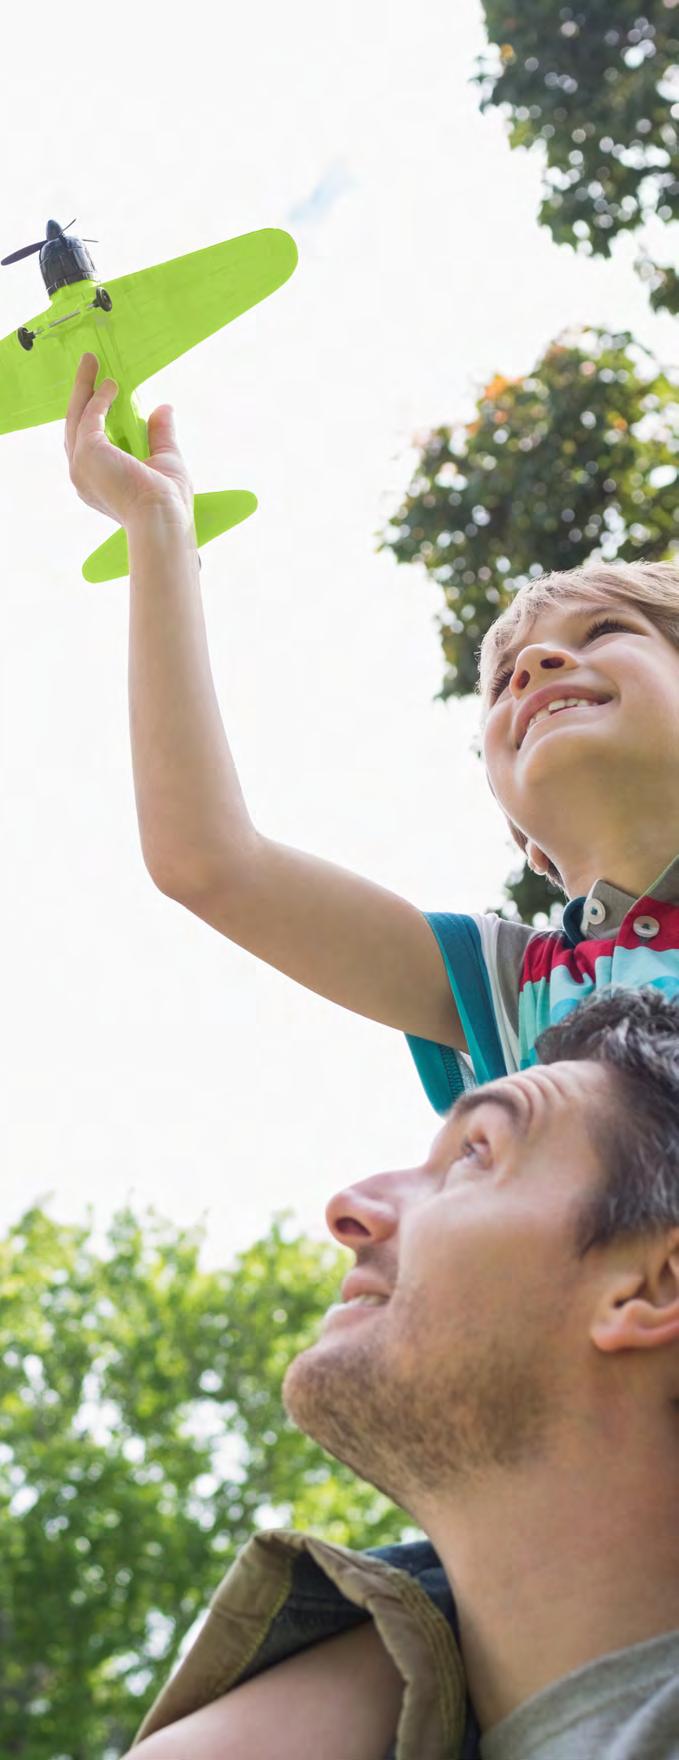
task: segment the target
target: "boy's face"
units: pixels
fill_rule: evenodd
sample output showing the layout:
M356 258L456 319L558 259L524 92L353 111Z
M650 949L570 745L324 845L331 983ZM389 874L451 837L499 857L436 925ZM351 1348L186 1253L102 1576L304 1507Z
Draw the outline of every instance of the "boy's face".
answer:
M607 815L622 809L636 820L675 801L679 753L679 653L638 608L597 597L593 586L591 601L573 600L545 607L510 649L493 682L483 733L483 749L490 784L506 815L560 867L570 828L599 843ZM591 699L577 706L554 709L529 726L545 692L552 701L582 696Z

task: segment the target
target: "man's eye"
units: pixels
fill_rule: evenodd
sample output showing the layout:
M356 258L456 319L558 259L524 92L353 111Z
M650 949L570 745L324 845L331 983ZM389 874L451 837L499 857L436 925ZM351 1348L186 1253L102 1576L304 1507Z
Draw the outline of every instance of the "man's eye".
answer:
M487 1151L488 1145L484 1138L481 1143L475 1142L468 1138L464 1138L460 1145L460 1152L455 1158L457 1161L469 1159L470 1155L476 1158L480 1150Z

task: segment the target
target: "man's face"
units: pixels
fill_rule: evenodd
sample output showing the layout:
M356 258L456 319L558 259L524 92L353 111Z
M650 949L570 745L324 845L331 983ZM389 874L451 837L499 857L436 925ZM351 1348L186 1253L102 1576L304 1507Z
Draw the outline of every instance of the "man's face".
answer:
M607 1105L606 1077L600 1066L585 1061L536 1066L463 1097L447 1118L423 1167L376 1176L339 1193L328 1206L328 1220L337 1240L355 1250L357 1265L343 1284L344 1301L327 1314L319 1341L293 1361L284 1384L285 1403L294 1421L330 1451L417 1515L421 1493L444 1490L495 1468L509 1469L553 1447L555 1424L583 1380L592 1348L588 1337L587 1272L572 1250L573 1217L602 1174L585 1122L587 1111ZM368 1304L350 1299L363 1293L383 1299Z
M617 796L657 788L667 800L668 768L677 763L679 748L679 653L642 612L622 604L600 602L593 587L592 602L572 601L544 607L499 667L483 730L484 757L492 789L509 819L545 847L557 843L568 800L563 792L573 786L584 818L590 797L600 811L601 788L614 788ZM557 697L593 696L599 700L549 712L527 729L521 718L532 716L538 694L547 688Z

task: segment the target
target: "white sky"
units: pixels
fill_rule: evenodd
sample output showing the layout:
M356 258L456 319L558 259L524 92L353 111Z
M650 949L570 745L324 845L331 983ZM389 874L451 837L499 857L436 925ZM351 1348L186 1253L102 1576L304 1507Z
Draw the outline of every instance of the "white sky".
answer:
M174 15L121 0L112 11L75 1L27 35L17 9L4 25L2 255L42 235L48 215L101 242L90 246L99 274L108 279L262 226L286 226L298 241L300 265L286 287L140 389L144 413L168 398L196 489L252 487L261 501L255 517L204 550L202 578L216 685L251 813L262 831L360 870L428 908L482 909L496 905L515 853L470 747L477 715L473 704L434 704L443 666L434 621L441 595L418 574L375 554L375 534L396 507L414 466L413 434L464 414L492 372L523 373L562 326L579 321L629 327L667 363L673 350L671 319L651 315L625 240L607 265L578 259L538 228L539 160L510 153L499 116L481 117L470 75L484 41L478 0L371 0L321 8L316 0L216 8L202 0ZM189 1225L207 1212L206 1264L219 1264L265 1229L274 1208L290 1204L309 1231L322 1233L324 1204L339 1182L420 1157L436 1124L402 1038L306 993L246 955L154 890L139 853L127 729L127 582L87 586L80 565L111 527L75 497L57 425L0 439L0 527L3 539L0 703L2 1007L0 1228L51 1191L50 1213L71 1222L92 1202L100 1225L127 1199ZM0 275L0 335L36 314L45 304L36 257Z

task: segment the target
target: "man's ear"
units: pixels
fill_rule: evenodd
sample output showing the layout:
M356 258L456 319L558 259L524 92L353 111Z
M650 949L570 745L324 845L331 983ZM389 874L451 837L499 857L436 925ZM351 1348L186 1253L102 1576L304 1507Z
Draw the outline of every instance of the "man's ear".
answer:
M591 1325L590 1337L596 1348L605 1352L659 1348L679 1342L679 1228L669 1235L639 1245L636 1268L624 1268L616 1275L612 1273Z

